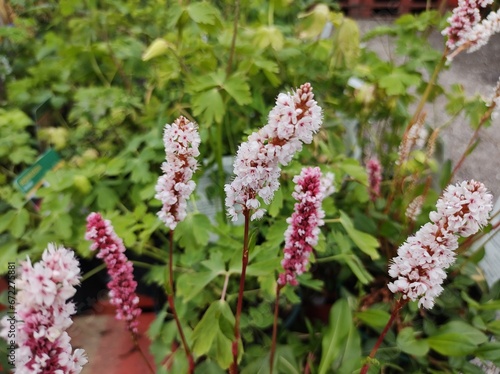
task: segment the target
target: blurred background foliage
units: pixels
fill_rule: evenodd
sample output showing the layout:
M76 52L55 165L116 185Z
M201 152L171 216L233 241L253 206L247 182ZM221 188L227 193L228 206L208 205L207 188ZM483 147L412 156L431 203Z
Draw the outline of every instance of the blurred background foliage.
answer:
M315 352L317 372L350 373L359 366L389 317L391 296L387 288L387 264L405 238L423 224L451 174L451 163L441 159L438 134L424 122L429 134L422 147L412 150L407 160L398 164L399 148L414 106L425 90L433 71L442 61L442 51L432 48L426 39L430 31L443 29L445 18L436 11L402 16L391 25L378 27L362 37L357 23L340 12L336 3L280 0L190 2L127 0L96 0L25 1L15 0L2 5L0 72L0 273L5 272L8 261L37 257L50 241L74 248L81 257L91 257L84 235L86 214L99 210L110 220L130 251L149 263L145 282L163 284L167 232L155 215L160 205L154 198L154 188L164 156L162 127L182 114L198 123L202 139L200 169L195 178L210 180L199 187L221 213L209 219L193 205L192 214L175 230L176 240L181 249L177 258L179 312L190 329L187 333L194 342L194 354L206 356L199 371L214 374L227 366L227 326L232 320L224 307L210 303L219 296L225 277L231 278L227 301L234 304L241 251L242 230L225 222L223 186L230 175L223 165L247 135L263 125L277 95L310 81L324 114L324 126L313 142L284 170L283 183L253 239L248 285L247 312L241 321L246 349L244 373L263 372L272 321L271 308L286 220L293 208L291 179L305 165L316 165L335 174L337 193L324 204L328 222L322 235L310 273L302 278L299 290L286 289L287 304L282 305L285 330L281 335L277 356L279 373L302 373L309 352ZM467 355L500 358L499 343L487 343L489 335L500 333L493 311L499 307L498 287L489 290L477 268L481 255L460 257L447 290L433 311L422 313L412 303L379 358L386 373L410 368L413 372L479 372L471 367ZM55 149L63 160L57 169L48 173L34 200L28 199L12 185L15 178L49 148ZM437 82L424 98L429 101L446 94L450 116L465 110L475 127L488 108L479 98L466 98L458 85L447 93ZM172 321L163 325L164 310L149 330L158 363L168 354L176 331ZM370 199L365 163L370 157L378 157L383 167L382 195L374 201ZM395 60L385 61L365 47L366 40L389 35L395 44ZM404 215L410 202L423 195L422 212L414 223ZM220 317L217 329L201 317L205 311ZM183 360L179 354L172 372L183 372ZM200 344L196 338L209 331L213 340ZM334 307L321 318L313 314L334 303Z

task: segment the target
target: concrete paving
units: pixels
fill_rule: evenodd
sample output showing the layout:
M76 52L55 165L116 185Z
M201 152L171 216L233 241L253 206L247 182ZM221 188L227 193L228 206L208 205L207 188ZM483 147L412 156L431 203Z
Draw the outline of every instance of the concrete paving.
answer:
M479 94L486 98L490 98L500 77L500 35L496 34L490 41L488 45L473 53L460 53L452 62L448 69L441 73L439 83L445 87L449 87L453 84L458 83L462 85L469 96ZM491 126L480 131L480 144L466 160L456 175L456 180L471 179L482 181L492 192L497 199L500 195L500 116L493 121ZM442 138L444 142L444 157L451 160L455 163L459 160L473 132L467 120L462 115L442 132ZM445 112L444 106L447 101L443 98L426 106L427 116L427 122L431 127L436 127L446 123L449 119ZM385 37L380 37L372 40L367 44L367 48L377 52L380 57L390 60L395 58L391 38ZM379 25L386 25L393 20L382 19L358 20L361 30L365 32ZM444 45L444 37L437 32L431 34L430 42L436 48L443 51Z

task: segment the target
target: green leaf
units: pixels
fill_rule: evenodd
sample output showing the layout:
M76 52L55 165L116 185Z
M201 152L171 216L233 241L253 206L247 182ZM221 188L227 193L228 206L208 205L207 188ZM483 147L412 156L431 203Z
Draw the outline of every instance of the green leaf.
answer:
M277 258L266 260L249 264L247 268L246 273L251 276L261 276L271 274L279 268L281 259Z
M495 335L500 336L500 320L496 320L487 324L487 329L495 334Z
M277 190L271 203L269 206L269 215L274 218L277 217L280 211L283 206L283 193L281 188Z
M185 220L180 222L177 226L174 232L174 237L183 248L190 250L198 250L205 247L208 244L212 230L212 224L206 215L197 213L198 214L188 214Z
M429 345L425 339L421 339L417 340L415 337L416 334L412 327L406 327L400 331L397 337L397 344L400 349L404 352L408 354L420 357L426 355L429 350Z
M1 245L0 246L0 274L5 274L7 271L9 262L16 262L18 245L15 241L10 241L6 243Z
M214 122L220 123L225 113L225 107L221 96L217 88L212 88L212 89L193 95L192 102L193 108L193 112L194 116L202 115L204 124L208 126Z
M500 342L489 342L480 346L474 353L476 356L484 360L492 361L496 366L500 366Z
M260 26L256 31L254 35L253 41L255 45L258 49L264 49L270 46L275 50L278 51L283 48L285 39L281 31L277 27L273 26Z
M299 37L305 39L313 38L317 38L321 33L330 17L330 10L327 4L317 4L312 7L307 13L302 13L297 17L303 20L301 20Z
M318 374L326 374L328 371L331 365L338 356L347 339L348 334L353 324L351 311L348 303L346 299L339 299L333 306L330 312L329 323L322 340L322 355L318 370Z
M209 260L202 261L202 266L210 271L205 271L201 270L195 273L185 273L179 276L177 283L177 295L184 298L184 303L192 299L196 296L214 279L218 276L226 272L226 267L220 252L213 252L211 255Z
M247 82L239 75L233 75L224 82L223 87L224 89L240 106L250 104L252 101L252 97L250 92L250 88Z
M361 283L365 285L370 283L373 279L373 277L365 268L362 261L357 256L353 254L354 255L346 256L344 260L351 270Z
M119 200L119 197L115 191L115 190L102 184L98 184L95 188L94 192L97 196L97 200L98 210L103 211L108 210L112 210L116 205Z
M219 12L214 6L207 2L199 2L197 3L192 3L186 8L187 12L192 20L197 23L202 24L211 25L215 25L217 21L219 21L220 17Z
M361 166L357 160L351 159L345 159L337 165L343 171L361 183L365 186L368 186L368 176L365 168Z
M407 87L419 85L421 78L419 75L405 72L404 69L396 68L388 75L382 77L379 81L380 87L385 89L388 95L401 95L406 93Z
M447 356L459 356L466 355L471 353L475 350L477 346L475 343L471 342L469 338L459 333L445 333L431 336L427 339L429 345L432 349L441 354Z
M163 326L164 325L167 314L166 310L161 310L156 316L154 320L150 325L147 331L147 335L151 340L155 340L160 334Z
M342 374L352 374L357 369L361 367L362 357L361 342L361 338L358 328L351 323L351 327L349 331L345 345L342 348L343 352L337 361L335 367L340 366L335 371L335 373Z
M376 238L368 234L355 229L353 224L350 218L342 211L340 211L340 222L346 231L351 240L366 254L370 256L372 260L377 260L380 256L377 250L379 244Z
M12 220L11 221L9 228L12 235L16 238L20 238L22 237L29 222L29 214L27 210L26 209L22 209L18 211L17 211Z
M207 310L200 321L195 328L192 335L193 343L193 353L198 356L206 354L213 349L215 352L217 362L224 368L228 368L232 361L231 346L234 335L232 331L234 324L234 317L227 302L223 300L219 300L212 303Z
M369 309L364 311L356 313L355 316L365 323L367 325L376 328L381 328L386 325L390 318L390 314L386 311L375 309Z
M458 333L464 337L465 337L472 343L478 345L483 343L487 341L488 339L486 335L476 328L465 322L456 320L458 321L453 321L449 322L442 326L438 330L438 334L454 333Z
M217 335L219 328L218 320L221 314L220 303L223 301L215 301L208 308L200 321L196 326L193 332L192 338L193 340L193 353L199 356L208 353Z
M491 300L477 306L478 309L483 310L500 310L500 300Z
M0 233L1 233L7 230L14 218L17 214L16 210L11 209L5 213L2 213L0 221Z

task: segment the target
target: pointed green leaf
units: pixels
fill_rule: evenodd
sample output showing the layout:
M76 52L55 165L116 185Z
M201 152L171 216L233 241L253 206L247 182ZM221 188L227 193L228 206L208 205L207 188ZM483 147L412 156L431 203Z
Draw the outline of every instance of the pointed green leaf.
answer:
M184 221L181 221L177 226L174 232L174 239L177 240L182 247L188 250L198 250L206 246L209 242L212 226L207 216L203 214L188 214Z
M322 355L318 370L318 374L326 374L329 370L331 365L338 356L341 349L345 344L349 332L353 324L351 312L349 305L346 299L339 299L333 306L330 313L329 324L323 337L322 344Z
M390 314L386 311L375 309L369 309L364 311L358 312L354 315L362 321L367 325L376 328L382 328L386 325L390 318Z
M468 339L471 343L479 345L480 344L485 343L488 339L486 335L476 328L465 322L456 320L458 321L452 321L447 323L439 328L438 331L439 334L452 333L459 333L463 337Z
M212 88L212 89L193 95L192 102L193 108L193 112L194 116L203 116L203 123L209 126L214 122L220 123L225 113L225 107L221 96L217 88Z
M17 253L18 245L15 241L10 241L1 245L0 246L0 274L5 274L7 271L9 261L10 262L16 262Z
M241 76L237 75L233 75L226 80L223 85L224 90L241 106L243 105L250 104L252 101L251 93L250 92L250 88L247 82Z
M218 318L220 317L220 301L215 301L208 308L200 321L196 326L193 332L192 338L193 342L193 353L199 356L206 354L210 350L219 330Z
M426 355L429 350L429 345L425 339L421 339L417 340L415 337L415 331L410 327L406 327L400 331L397 337L397 345L402 351L411 355L417 356L421 357Z
M18 238L22 237L29 222L29 214L27 210L26 209L22 209L18 211L17 211L12 220L11 221L10 226L9 226L11 234L16 238Z
M496 366L500 366L500 342L489 342L480 346L474 353L476 356L484 360L492 361Z
M353 224L351 220L344 212L340 211L340 222L346 231L351 240L366 254L370 256L372 260L377 260L380 256L377 250L379 244L376 238L368 234L355 229Z
M6 213L2 213L0 221L0 233L4 232L10 225L14 218L17 214L17 211L12 209L12 210L7 211Z
M441 354L447 356L459 356L466 355L471 353L475 350L477 346L475 343L471 342L469 338L459 333L446 333L430 336L427 340L429 345L432 349Z

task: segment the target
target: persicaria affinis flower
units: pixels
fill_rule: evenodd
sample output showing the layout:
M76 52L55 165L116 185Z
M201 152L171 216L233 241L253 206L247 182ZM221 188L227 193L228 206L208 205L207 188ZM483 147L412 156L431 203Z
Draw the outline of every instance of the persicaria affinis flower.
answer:
M418 196L410 202L405 213L405 215L408 219L412 221L416 221L416 220L421 213L422 209L422 205L424 201L424 197L421 195L422 196Z
M446 45L451 50L456 51L447 57L450 61L460 50L466 49L471 53L486 44L492 35L500 31L500 12L491 12L485 19L481 20L480 8L484 8L492 3L494 0L459 0L458 5L453 11L452 15L448 19L449 26L441 32L447 37Z
M377 158L373 158L368 161L366 168L368 173L370 197L372 201L375 201L378 196L380 196L380 186L382 179L382 168L380 163Z
M125 321L128 330L133 334L137 334L138 330L138 318L142 310L138 307L139 299L135 292L137 285L133 275L133 265L127 258L125 254L125 248L122 239L117 236L109 220L104 220L102 216L98 213L91 213L87 218L87 228L85 239L93 242L90 249L98 251L97 257L101 259L105 262L110 279L107 285L109 291L110 303L116 307L116 319Z
M323 199L334 192L333 181L333 174L329 173L323 177L321 172L318 167L303 168L300 175L294 177L295 189L292 195L297 201L294 208L294 213L287 219L288 227L285 233L285 239L284 258L281 263L285 272L279 275L278 284L283 286L287 283L294 286L298 284L296 277L305 271L309 262L309 258L313 248L317 244L320 228L324 223L323 219L325 214L321 206Z
M488 222L489 214L493 207L492 200L492 196L487 190L483 183L471 180L448 186L443 195L436 204L437 212L431 212L430 217L431 221L441 226L448 231L461 236L466 237L474 234Z
M387 285L393 293L401 292L404 299L419 300L419 306L430 310L434 305L434 299L443 292L442 284L446 276L445 270L455 262L455 251L458 246L458 240L457 235L468 236L475 234L481 227L487 224L492 207L492 196L482 183L472 180L448 186L443 195L437 202L437 211L430 213L431 222L423 226L415 235L410 237L398 250L398 256L394 258L389 270L389 275L397 279Z
M312 88L309 83L305 83L295 92L291 94L280 94L276 101L276 105L270 112L267 124L257 132L250 135L247 142L240 144L234 164L234 171L235 177L231 184L225 186L227 210L233 221L237 220L238 211L253 211L252 220L261 218L266 211L260 207L259 197L268 205L271 201L275 192L279 187L280 165L287 165L292 159L295 153L302 149L302 143L308 144L312 142L313 134L318 131L322 123L322 110L314 99Z
M161 201L163 205L161 209L158 213L159 218L164 222L166 226L173 230L179 222L185 219L186 215L187 201L189 197L194 190L196 185L192 178L194 173L197 169L197 163L196 159L199 155L200 138L196 124L181 116L173 124L165 126L163 139L165 147L166 156L166 160L161 166L163 173L158 179L155 198Z
M32 265L29 258L21 264L19 276L16 282L17 293L16 306L16 338L18 347L15 352L16 366L16 373L30 374L41 373L54 373L75 374L80 373L87 360L84 350L80 349L73 350L70 343L70 338L66 331L72 323L71 315L75 313L74 304L68 301L76 292L75 286L80 283L79 276L80 271L78 262L73 252L63 247L59 247L50 243L42 256L41 261ZM7 315L1 320L0 336L9 341L8 336L10 322Z

